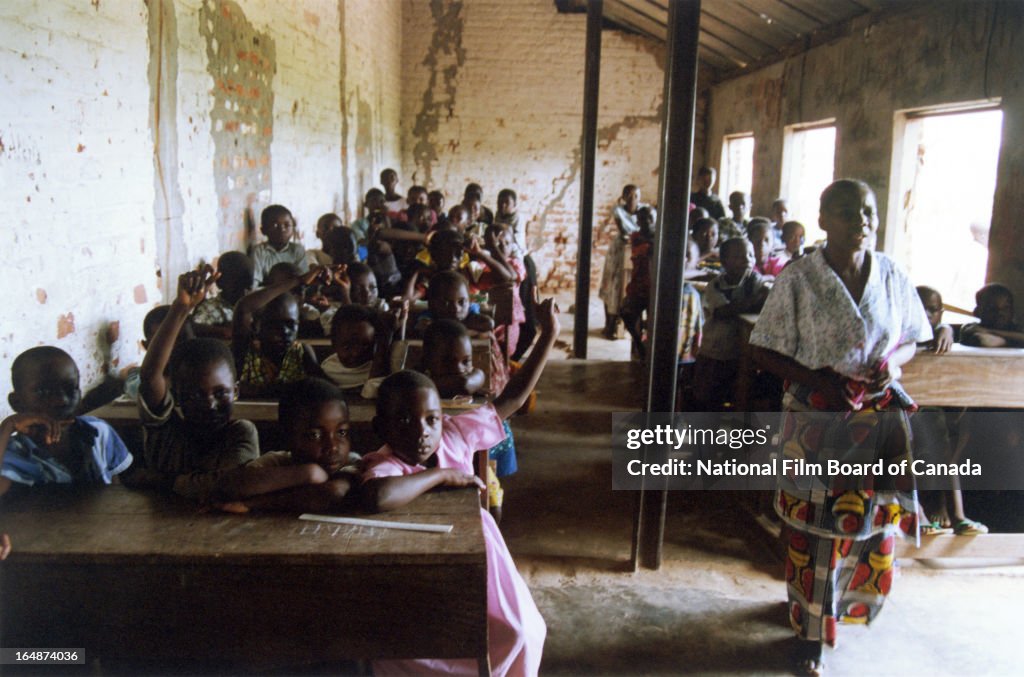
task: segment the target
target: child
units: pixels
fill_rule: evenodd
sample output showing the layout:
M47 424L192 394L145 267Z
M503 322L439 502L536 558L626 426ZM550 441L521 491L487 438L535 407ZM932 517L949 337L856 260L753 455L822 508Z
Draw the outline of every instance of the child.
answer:
M454 229L463 234L471 221L469 221L470 214L466 207L461 204L457 204L449 210L447 220L449 227Z
M405 202L403 196L396 191L399 181L397 172L394 169L388 168L382 171L380 175L380 180L384 190L384 202L385 212L390 219L399 219Z
M139 403L140 415L144 428L144 467L131 472L125 482L167 488L192 499L207 500L224 471L254 459L260 454L256 429L250 421L232 419L232 406L238 392L234 361L227 344L215 339L191 339L174 348L175 342L191 311L200 304L217 278L211 267L206 266L179 276L177 295L168 314L150 344L142 365Z
M477 395L485 389L486 376L483 371L473 365L472 346L468 332L462 324L453 320L438 320L430 324L424 336L421 369L434 383L442 400ZM488 450L489 466L488 487L490 511L496 522L501 522L503 492L497 478L513 474L517 471L514 440L509 423L506 419L503 423L506 435L503 441Z
M759 216L750 221L747 231L747 238L752 243L755 260L754 269L763 276L775 277L785 267L785 262L771 253L773 240L770 223L767 219Z
M773 253L786 265L804 256L805 228L802 224L796 221L786 221L783 225L781 231L781 236L783 247Z
M718 224L710 218L698 218L692 228L692 240L698 245L698 252L697 267L703 269L716 269L720 268L719 250L717 245L718 237Z
M307 250L307 266L327 266L332 265L331 248L327 240L328 235L333 229L343 227L343 223L341 219L337 214L332 213L328 213L321 216L316 223L315 235L321 242L321 249Z
M964 512L963 497L958 478L954 476L937 480L948 481L948 487L943 490L919 491L922 510L925 518L922 522L922 534L931 535L954 533L958 535L976 535L988 533L988 526L967 518ZM922 458L934 462L948 463L952 460L951 441L945 413L941 408L922 407L922 413L911 417L910 422L915 443L914 452L915 458ZM931 287L917 286L917 292L923 305L934 335L934 339L922 345L939 354L947 353L953 342L954 332L950 325L941 323L943 308L941 293ZM951 520L950 507L953 513Z
M268 510L300 512L338 512L351 505L350 490L359 480L358 470L349 463L351 441L348 409L340 389L321 379L312 378L285 385L278 406L278 423L284 434L288 451L271 451L225 475L218 484L218 498L222 500L218 507L229 512L243 513L252 510Z
M740 358L743 348L738 315L746 313L756 313L761 309L768 295L771 284L753 269L754 257L752 244L744 238L734 238L721 245L723 273L709 283L703 297L703 310L705 322L702 332L702 340L695 366L695 396L705 411L720 410L725 403L733 401L733 387L738 375Z
M941 323L943 311L943 301L940 293L933 288L926 286L918 286L916 289L923 305L935 337L925 345L930 350L941 355L948 352L954 341L954 332L950 325Z
M729 196L729 208L731 216L719 220L719 244L734 237L747 237L746 229L748 224L749 202L747 195L741 191L734 191Z
M444 211L445 203L445 197L443 192L439 190L435 190L428 193L428 203L433 213L433 221L435 229L441 229L446 223L448 219L447 213Z
M976 307L973 314L980 319L980 322L967 324L962 329L961 342L966 345L986 347L1024 347L1024 331L1014 321L1014 307L1012 293L1008 287L998 283L990 283L981 288L976 294Z
M131 466L133 457L110 424L94 417L73 415L81 397L78 368L71 356L57 347L39 346L21 353L12 363L11 374L13 391L7 398L15 412L0 423L0 495L6 494L13 484L32 486L54 483L112 484L113 478Z
M403 293L402 278L393 249L390 242L381 235L385 232L395 230L391 228L390 218L383 214L375 214L370 216L366 262L373 271L384 296L388 298Z
M457 320L465 326L472 336L489 336L491 344L491 388L493 393L501 392L509 380L508 366L501 349L493 335L494 323L490 318L479 313L479 305L470 303L467 281L463 276L453 271L437 272L431 279L431 284L427 291L428 310L420 315L417 322L417 332L422 336L431 320L444 319Z
M783 198L779 198L774 201L771 208L772 226L773 235L776 239L776 244L782 242L782 230L789 217L789 213L787 201Z
M374 427L386 445L364 458L363 487L367 506L375 510L397 509L437 486L483 486L473 472L473 453L493 446L505 437L501 422L523 405L539 378L558 333L557 309L550 298L537 310L542 335L520 371L493 403L455 417L443 415L436 386L425 375L404 370L387 378L380 388ZM546 628L526 585L518 573L496 524L487 511L481 511L487 555L489 654L495 675L536 675L539 667ZM422 660L413 662L379 663L374 667L410 673L428 671L475 671L477 667L468 661Z
M358 249L358 260L366 261L368 250L370 223L370 217L377 214L386 215L387 211L385 204L383 191L372 187L365 195L360 218L351 223L350 226L356 238Z
M216 263L219 276L216 282L220 292L217 296L206 298L196 309L191 319L196 335L225 339L230 339L235 304L252 288L254 281L254 266L252 260L242 252L230 251L221 255Z
M696 190L691 193L689 201L698 207L706 209L711 219L719 220L726 216L725 210L720 199L712 190L716 180L716 170L702 165L697 172Z
M244 397L275 397L281 384L302 379L308 376L322 376L321 371L311 347L297 340L299 324L299 301L290 291L301 285L308 285L319 279L324 280L327 270L316 267L301 276L289 275L267 287L259 289L243 297L236 306L232 342L232 350L239 375L239 387Z
M512 242L516 251L523 251L521 232L521 222L517 207L518 195L511 189L506 188L499 191L497 201L497 213L494 219L494 224L504 225L510 230Z
M295 221L290 211L282 205L269 205L261 214L261 233L267 238L266 242L255 245L251 251L254 267L254 279L256 285L262 285L265 277L273 266L280 262L295 263L303 273L308 269L305 250L300 243L292 241L295 233Z
M330 336L333 317L339 307L352 304L365 307L371 310L379 312L387 312L389 308L388 302L379 296L376 276L370 267L363 263L357 262L345 267L341 275L335 275L337 289L339 290L338 301L320 315L320 321L325 335Z
M358 390L360 396L366 399L375 399L380 383L389 372L391 347L395 326L404 324L406 305L398 310L398 318L393 318L389 313L379 314L363 306L347 305L339 308L332 321L331 336L333 353L320 365L323 372L330 381L346 391Z
M482 224L481 229L481 234L484 227L491 225L494 221L494 214L489 208L483 205L483 196L482 187L476 183L470 183L465 187L463 204L468 206L470 202L475 202L479 207L479 213L477 217ZM478 219L474 218L474 221Z
M517 348L520 334L520 326L526 322L524 302L520 293L520 286L527 277L527 271L523 263L516 254L511 227L497 221L486 229L484 249L481 253L475 240L471 245L470 253L485 264L477 283L478 288L482 291L499 290L493 295L500 298L501 291L505 289L506 300L511 305L504 307L506 313L510 313L506 317L496 318L500 323L504 319L508 324L498 324L494 331L499 344L503 346L506 358L510 358ZM498 300L491 298L496 310L500 307Z
M655 210L650 207L642 207L637 212L638 231L630 235L632 266L632 275L626 289L626 296L621 309L620 314L626 329L632 338L632 348L634 356L641 360L645 358L643 340L643 327L644 313L648 310L651 281L651 249L654 237Z

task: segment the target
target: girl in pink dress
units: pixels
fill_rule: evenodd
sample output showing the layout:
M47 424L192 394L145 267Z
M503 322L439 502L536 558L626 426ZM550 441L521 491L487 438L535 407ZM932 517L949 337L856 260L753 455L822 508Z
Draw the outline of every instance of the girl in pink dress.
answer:
M474 475L473 456L477 450L485 450L504 440L502 421L518 410L536 385L559 331L556 306L550 298L537 308L542 335L522 367L492 403L458 416L443 415L437 389L429 378L417 372L405 371L390 375L379 388L374 429L387 444L364 458L363 486L368 504L381 511L399 508L437 486L476 486L483 490L483 482ZM491 669L495 675L537 675L547 629L490 513L481 509L488 568L488 623ZM419 659L374 662L375 674L477 674L476 660Z

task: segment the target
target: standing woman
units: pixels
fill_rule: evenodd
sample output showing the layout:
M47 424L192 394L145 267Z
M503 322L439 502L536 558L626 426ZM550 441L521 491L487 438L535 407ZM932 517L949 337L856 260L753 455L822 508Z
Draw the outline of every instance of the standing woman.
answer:
M611 340L616 338L619 313L625 290L625 244L629 241L630 235L640 230L635 216L642 205L640 199L640 190L634 185L630 184L625 186L613 214L616 226L616 231L609 245L605 260L599 294L604 303L606 322L603 332L604 338Z
M830 185L821 195L819 223L827 235L827 245L791 264L779 275L750 338L758 364L786 380L782 442L782 457L826 465L828 460L897 463L911 457L906 410L914 407L898 383L902 365L914 356L916 342L930 340L931 332L923 307L908 276L883 254L871 250L878 224L875 196L867 183L842 179ZM803 674L818 674L822 668L822 645L835 645L837 622L868 623L877 615L892 585L896 533L916 532L916 494L911 480L867 477L825 477L812 489L808 478L780 477L775 507L786 528L783 536L787 541L786 574L790 621L799 637L795 659Z

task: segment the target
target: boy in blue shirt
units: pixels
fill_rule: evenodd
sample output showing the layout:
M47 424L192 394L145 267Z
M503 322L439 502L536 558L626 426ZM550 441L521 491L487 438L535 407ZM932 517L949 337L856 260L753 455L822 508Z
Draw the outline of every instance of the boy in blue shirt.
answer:
M113 428L98 418L73 415L81 397L78 368L70 355L56 347L42 346L27 350L17 357L12 366L12 382L14 390L9 396L9 402L16 413L6 418L0 425L0 495L5 494L14 483L30 486L51 483L77 483L110 484L115 476L127 469L132 463L132 456Z

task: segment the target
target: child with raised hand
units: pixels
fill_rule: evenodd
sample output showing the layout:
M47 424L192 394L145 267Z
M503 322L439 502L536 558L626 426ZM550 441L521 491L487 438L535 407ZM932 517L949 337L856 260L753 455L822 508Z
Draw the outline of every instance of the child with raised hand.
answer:
M351 506L350 489L359 482L359 469L349 464L350 450L349 412L341 390L323 379L310 378L288 384L283 388L278 407L278 421L287 447L286 451L271 451L223 476L218 485L215 499L222 510L243 513L254 510L309 512L336 512Z
M396 332L401 332L407 316L408 304L403 304L393 313L380 313L358 305L349 305L340 307L332 320L331 335L333 354L324 360L321 367L327 378L345 391L356 390L364 399L374 399L380 384L390 371L390 359L392 343Z
M239 387L244 397L275 397L280 384L300 380L308 376L323 376L311 347L297 340L299 324L299 300L290 292L301 285L309 285L318 280L327 282L328 269L316 267L302 275L288 275L268 286L254 291L241 299L235 309L232 350L239 375Z
M250 253L254 266L254 278L256 286L263 284L264 279L274 265L281 262L289 262L299 266L301 272L305 272L308 268L305 249L299 242L293 242L296 226L294 218L290 211L282 205L270 205L261 212L261 233L267 238L266 242L255 245Z
M7 493L14 484L29 486L56 483L112 484L115 476L128 469L133 459L126 446L111 426L98 418L74 415L80 399L79 372L74 360L64 350L49 346L39 346L23 352L15 359L11 369L13 391L7 398L15 412L0 423L0 495Z
M1014 302L1012 293L1007 286L997 283L990 283L981 288L975 295L976 303L974 314L981 322L964 325L961 331L961 342L966 345L985 347L1024 347L1024 330L1014 322Z
M387 378L380 388L374 427L386 444L364 458L363 487L367 506L373 510L390 510L402 507L420 495L438 486L483 486L474 474L473 457L475 451L492 447L505 437L501 422L522 406L538 381L558 333L557 307L550 298L539 307L537 314L541 330L540 338L518 373L493 403L457 416L443 416L438 391L430 379L416 372L402 371ZM481 511L487 555L489 654L494 675L536 675L539 668L546 628L526 585L518 573L496 524L487 511ZM415 661L375 662L375 670L412 672L476 672L474 661L424 659Z
M192 325L197 336L207 336L228 340L231 336L235 304L254 286L254 265L251 259L241 252L230 251L224 253L218 258L217 265L218 276L216 284L220 291L217 296L207 297L195 310L191 318Z
M924 345L930 350L936 353L941 354L948 352L954 341L954 332L952 327L948 324L941 323L943 312L943 301L940 292L933 288L926 286L917 286L916 290L923 305L934 335L933 339Z
M144 428L144 465L124 478L129 483L167 488L192 499L207 500L223 472L255 459L260 453L256 428L250 421L232 419L232 407L238 393L234 360L228 346L220 340L205 338L192 339L175 348L175 342L191 311L200 304L216 280L216 275L209 265L179 276L177 294L169 312L150 343L142 364L139 403L140 415Z
M387 301L380 296L376 276L372 269L364 263L358 262L334 270L335 287L338 291L338 303L334 304L320 315L320 321L325 335L330 337L333 318L339 307L349 305L356 305L365 307L377 312L386 312L390 309Z

